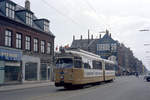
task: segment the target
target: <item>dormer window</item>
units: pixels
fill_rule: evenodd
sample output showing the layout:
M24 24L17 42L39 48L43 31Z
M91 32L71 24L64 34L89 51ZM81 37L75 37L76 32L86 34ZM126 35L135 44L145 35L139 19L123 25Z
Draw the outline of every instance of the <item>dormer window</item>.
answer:
M45 32L49 32L49 22L48 21L44 21L44 30Z
M10 3L6 2L6 16L10 18L14 19L15 15L15 5Z
M32 25L33 19L33 15L31 13L27 12L26 13L26 24L30 25L31 27Z

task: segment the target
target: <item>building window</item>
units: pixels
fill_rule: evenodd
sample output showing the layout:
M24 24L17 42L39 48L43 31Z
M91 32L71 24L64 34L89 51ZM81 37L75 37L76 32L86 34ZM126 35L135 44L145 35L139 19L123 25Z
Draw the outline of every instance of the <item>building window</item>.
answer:
M37 78L38 72L37 74L38 67L37 69L38 63L28 62L25 64L25 80L32 81L37 80Z
M6 30L5 33L5 46L7 46L11 47L12 45L12 32L8 30Z
M15 6L14 5L7 2L6 5L6 16L14 19L14 14L15 16L14 12L15 14Z
M26 12L26 24L30 25L31 26L32 26L32 22L33 22L32 18L33 18L32 14L28 12Z
M26 50L30 50L31 48L31 38L28 36L26 36L25 48Z
M47 53L50 54L51 50L51 44L49 42L47 45Z
M34 52L38 52L38 39L35 38L34 41Z
M117 49L117 44L115 43L113 44L111 44L111 49L112 51L116 51Z
M17 48L21 49L22 45L22 35L19 33L17 33L16 36L16 48Z
M40 73L41 79L42 80L46 80L47 78L47 64L41 64L40 72L41 71Z
M44 31L47 32L49 31L49 22L45 21L44 22Z
M41 41L41 53L45 53L45 42L43 41Z
M106 51L110 50L110 44L98 44L97 47L97 51Z

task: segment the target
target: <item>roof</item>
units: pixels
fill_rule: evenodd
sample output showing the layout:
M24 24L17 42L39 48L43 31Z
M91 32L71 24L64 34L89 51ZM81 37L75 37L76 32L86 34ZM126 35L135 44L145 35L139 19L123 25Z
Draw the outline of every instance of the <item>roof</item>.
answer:
M94 43L100 39L88 39L90 40L86 39L80 39L78 40L74 40L72 43L71 47L74 48L87 48Z
M51 31L49 30L49 32L45 32L45 31L39 27L39 25L35 23L34 20L38 20L38 18L33 14L33 23L32 23L32 26L26 24L21 18L20 16L17 16L17 14L15 14L15 18L14 19L11 19L9 17L5 16L5 14L2 12L2 10L0 9L0 16L4 17L16 22L17 22L24 25L27 26L33 29L37 30L52 36L55 37ZM30 11L25 8L21 6L16 4L16 9L15 9L16 12L19 12L19 11ZM0 2L5 1L5 0L0 0ZM13 2L14 1L8 0L9 1ZM29 12L34 13L32 11ZM7 0L6 0L7 1ZM43 18L44 19L44 18ZM45 20L46 20L46 19Z
M103 43L101 44L106 43L116 43L117 41L116 42L113 38L112 40L111 34L107 33L103 36L104 37L100 39L99 42L99 43Z

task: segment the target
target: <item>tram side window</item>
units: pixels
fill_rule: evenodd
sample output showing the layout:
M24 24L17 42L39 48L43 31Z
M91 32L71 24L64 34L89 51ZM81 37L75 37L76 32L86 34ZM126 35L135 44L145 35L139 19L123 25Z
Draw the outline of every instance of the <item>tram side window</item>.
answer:
M111 64L106 63L105 65L105 69L108 70L114 70L114 66Z
M77 68L82 68L82 62L79 60L75 60L74 63L74 67Z
M91 68L89 64L90 63L84 63L84 68L89 69Z
M93 60L92 63L93 65L93 69L102 69L102 63L99 61L97 61Z

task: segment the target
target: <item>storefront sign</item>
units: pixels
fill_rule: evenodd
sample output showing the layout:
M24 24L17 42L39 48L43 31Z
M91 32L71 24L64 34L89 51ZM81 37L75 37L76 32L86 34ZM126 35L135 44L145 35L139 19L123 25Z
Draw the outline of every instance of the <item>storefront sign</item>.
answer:
M3 60L16 61L20 61L22 56L22 52L13 50L11 50L0 48L0 59Z

